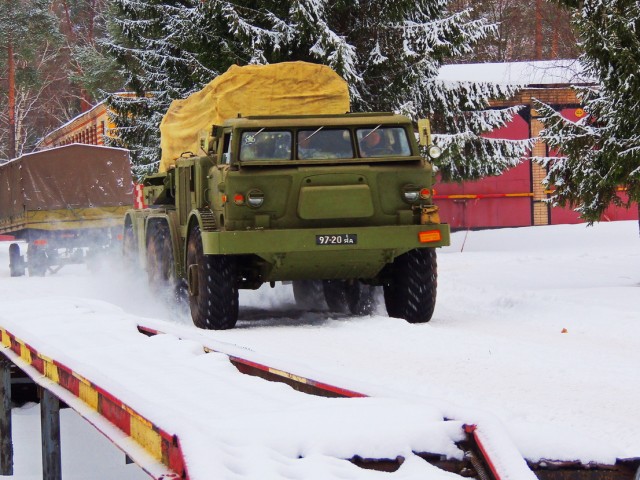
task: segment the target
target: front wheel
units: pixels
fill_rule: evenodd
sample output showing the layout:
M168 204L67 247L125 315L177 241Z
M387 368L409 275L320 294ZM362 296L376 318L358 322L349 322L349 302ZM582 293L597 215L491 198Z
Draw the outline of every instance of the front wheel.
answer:
M194 225L191 229L187 247L187 268L189 299L192 320L197 327L206 329L221 330L233 328L237 322L238 314L238 305L237 268L235 259L229 256L221 255L204 255L201 233L198 225Z
M414 249L396 258L392 264L388 266L388 275L384 285L384 295L387 311L390 317L402 318L411 323L425 323L431 319L435 308L437 287L437 263L435 249L430 248L424 249Z

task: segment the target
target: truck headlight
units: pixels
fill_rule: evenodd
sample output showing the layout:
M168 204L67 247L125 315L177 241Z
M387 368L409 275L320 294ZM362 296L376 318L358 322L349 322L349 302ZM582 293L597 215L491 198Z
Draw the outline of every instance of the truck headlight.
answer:
M421 187L414 185L405 185L402 190L402 196L405 201L409 203L413 203L417 202L420 196Z
M428 153L431 158L436 159L440 157L442 153L442 149L436 145L430 145L428 149Z
M259 190L255 189L248 192L247 197L247 204L252 207L257 208L262 206L264 202L264 193Z

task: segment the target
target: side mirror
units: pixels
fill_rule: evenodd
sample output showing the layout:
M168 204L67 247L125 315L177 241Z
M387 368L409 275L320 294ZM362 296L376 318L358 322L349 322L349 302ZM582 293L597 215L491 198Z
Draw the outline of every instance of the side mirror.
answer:
M419 119L418 122L419 144L425 147L431 145L431 140L430 123L428 119Z
M203 152L207 155L213 153L217 148L217 135L218 127L213 126L210 133L204 130L200 131L200 147Z

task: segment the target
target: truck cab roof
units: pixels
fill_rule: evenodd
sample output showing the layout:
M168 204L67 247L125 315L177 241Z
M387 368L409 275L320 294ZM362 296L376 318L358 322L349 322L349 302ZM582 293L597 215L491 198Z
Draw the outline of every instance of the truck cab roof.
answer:
M348 113L339 115L311 115L281 116L260 116L240 117L226 120L223 125L225 127L240 128L289 127L316 127L323 126L328 127L372 125L384 124L385 125L412 125L411 121L407 116L390 113Z

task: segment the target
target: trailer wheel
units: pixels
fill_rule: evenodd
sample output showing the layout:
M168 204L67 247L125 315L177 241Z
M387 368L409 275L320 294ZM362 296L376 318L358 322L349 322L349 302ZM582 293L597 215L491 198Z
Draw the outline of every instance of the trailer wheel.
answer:
M17 243L12 243L9 247L9 258L10 276L13 277L23 276L25 273L25 263L20 253L20 247Z
M294 297L298 306L309 309L323 309L325 305L325 300L322 281L314 280L298 280L292 282Z
M237 266L234 257L222 255L204 255L200 227L196 224L191 228L187 248L187 269L190 310L193 322L197 327L206 329L221 330L233 328L237 322L238 312Z
M411 323L421 323L428 322L432 317L435 308L437 287L437 264L435 248L414 249L396 258L393 263L389 266L388 279L384 286L384 292L385 304L390 317L402 318Z
M169 227L166 223L158 223L152 227L149 237L149 243L147 247L147 271L149 284L153 289L169 295L171 299L177 299L177 280L174 267L174 256Z
M30 243L27 250L29 276L45 276L46 271L48 266L48 258L45 250L37 246Z

